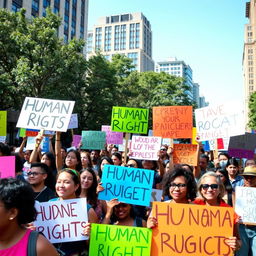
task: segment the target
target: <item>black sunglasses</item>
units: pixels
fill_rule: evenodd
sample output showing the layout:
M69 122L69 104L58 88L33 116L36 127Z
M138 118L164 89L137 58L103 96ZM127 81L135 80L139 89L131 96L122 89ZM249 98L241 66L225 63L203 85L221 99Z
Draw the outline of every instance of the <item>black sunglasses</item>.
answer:
M207 188L208 190L210 186L211 188L212 189L218 189L219 185L217 184L202 184L201 187L206 190Z

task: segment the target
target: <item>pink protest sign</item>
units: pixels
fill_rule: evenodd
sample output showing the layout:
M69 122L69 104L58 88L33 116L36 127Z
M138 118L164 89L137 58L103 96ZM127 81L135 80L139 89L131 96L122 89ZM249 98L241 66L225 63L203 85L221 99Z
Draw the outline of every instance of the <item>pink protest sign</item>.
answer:
M15 176L15 156L1 156L0 159L0 178L16 177Z
M73 135L73 137L72 146L77 148L82 138L82 136L80 135Z
M121 132L112 132L111 130L111 126L103 125L102 126L101 131L105 131L106 133L106 143L109 144L122 144L123 142L123 133Z

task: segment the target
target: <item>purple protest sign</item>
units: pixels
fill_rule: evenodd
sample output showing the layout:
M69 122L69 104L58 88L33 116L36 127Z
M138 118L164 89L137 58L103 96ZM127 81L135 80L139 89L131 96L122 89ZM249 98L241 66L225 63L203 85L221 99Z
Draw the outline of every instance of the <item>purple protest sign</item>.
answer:
M72 146L78 148L78 146L82 138L82 136L80 135L73 135L73 137Z
M106 143L109 144L113 144L117 145L118 144L122 144L123 142L123 133L121 132L112 132L111 130L111 126L103 125L102 126L101 131L105 131L106 133Z
M16 177L15 176L15 156L1 156L0 159L0 178Z

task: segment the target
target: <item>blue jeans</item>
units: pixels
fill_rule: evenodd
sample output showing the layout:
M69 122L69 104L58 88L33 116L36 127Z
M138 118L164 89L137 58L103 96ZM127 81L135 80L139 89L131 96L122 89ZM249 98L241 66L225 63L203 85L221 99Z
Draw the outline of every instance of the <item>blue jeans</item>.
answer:
M256 256L256 226L247 226L243 224L240 224L239 227L239 231L242 243L242 247L236 252L236 256Z

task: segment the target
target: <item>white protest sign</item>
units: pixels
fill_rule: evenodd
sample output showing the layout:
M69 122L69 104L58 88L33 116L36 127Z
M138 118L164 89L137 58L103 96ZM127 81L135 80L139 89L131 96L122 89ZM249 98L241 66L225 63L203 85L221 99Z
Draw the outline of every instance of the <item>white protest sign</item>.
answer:
M0 142L5 143L6 139L6 136L0 136Z
M245 187L237 186L235 190L235 211L241 218L242 223L254 225L256 225L256 188L250 187Z
M161 137L157 137L139 136L134 136L132 137L131 150L131 155L129 155L133 158L143 160L158 160L158 151L160 150L162 139Z
M75 102L73 101L56 100L37 98L26 97L22 107L20 115L18 120L17 127L23 128L36 129L41 129L53 131L57 131L66 132L67 130L70 119L74 106Z
M37 137L27 137L26 150L33 150L35 148L36 138Z
M61 200L42 203L37 202L35 205L37 212L37 218L34 223L38 231L43 233L46 238L52 243L69 242L75 241L84 240L88 239L88 237L82 236L85 225L88 221L87 206L86 198L78 198L80 199Z
M77 114L72 114L69 122L68 129L71 129L78 128L78 118Z
M118 151L120 152L124 152L125 150L125 145L126 141L127 140L123 139L123 144L118 144ZM128 140L128 143L127 148L130 149L131 145L131 140Z
M243 109L242 105L236 102L224 103L220 105L215 106L211 106L203 108L197 109L195 111L196 124L197 134L200 138L200 141L206 141L219 138L224 138L244 134L245 132L245 125Z

